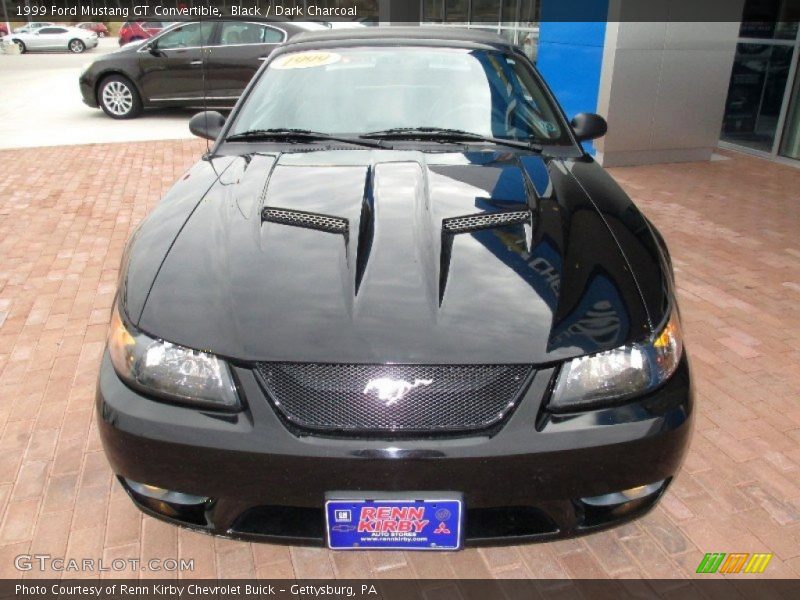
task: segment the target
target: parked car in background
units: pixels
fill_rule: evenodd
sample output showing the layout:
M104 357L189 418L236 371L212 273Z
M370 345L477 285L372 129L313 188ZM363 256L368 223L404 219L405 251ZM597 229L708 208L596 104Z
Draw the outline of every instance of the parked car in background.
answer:
M126 21L120 28L118 41L120 46L133 42L151 38L152 37L163 30L171 22L155 21Z
M99 22L85 22L77 24L77 27L88 30L93 31L101 38L106 37L109 33L107 26L103 23Z
M144 108L167 107L211 106L219 108L231 108L256 71L273 50L290 36L301 31L326 29L324 25L312 23L266 22L231 21L201 21L179 23L171 26L149 40L127 46L116 52L99 57L80 74L79 82L84 102L91 107L100 107L112 118L122 119L136 117Z
M21 53L32 51L68 51L74 53L82 53L88 48L95 48L98 44L98 36L95 32L75 27L54 25L38 28L29 32L15 33L2 37L3 44L15 44Z
M0 37L3 36L7 35L9 33L8 29L4 23L0 23Z
M55 24L51 22L30 22L25 25L17 28L13 30L13 33L26 33L34 31L43 27L52 26Z

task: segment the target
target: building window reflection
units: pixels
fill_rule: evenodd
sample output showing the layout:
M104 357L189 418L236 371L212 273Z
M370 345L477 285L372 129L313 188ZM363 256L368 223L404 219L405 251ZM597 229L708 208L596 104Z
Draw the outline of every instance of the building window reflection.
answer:
M496 32L514 44L519 45L532 60L536 60L539 32L539 20L540 0L421 0L422 24L446 24Z
M800 158L800 85L798 81L798 55L800 51L800 4L792 0L746 0L732 69L721 132L721 141L737 148L770 157Z

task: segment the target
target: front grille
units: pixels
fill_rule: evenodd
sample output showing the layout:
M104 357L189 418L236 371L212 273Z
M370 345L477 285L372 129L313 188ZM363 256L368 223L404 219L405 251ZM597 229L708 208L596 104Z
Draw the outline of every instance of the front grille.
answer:
M260 363L255 367L262 378L275 409L291 424L304 429L329 433L351 434L373 432L401 434L461 432L487 429L501 422L516 405L532 367L525 365L438 366L270 363Z

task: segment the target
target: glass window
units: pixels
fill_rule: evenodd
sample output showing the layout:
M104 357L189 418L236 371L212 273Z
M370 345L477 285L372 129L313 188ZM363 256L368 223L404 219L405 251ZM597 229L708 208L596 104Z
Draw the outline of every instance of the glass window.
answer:
M67 32L67 30L63 28L53 27L44 27L39 29L39 34L62 34Z
M468 0L445 0L446 17L446 21L451 22L467 22L468 18Z
M472 0L471 22L485 24L497 24L500 19L501 0Z
M510 44L516 44L516 30L512 28L507 29L503 29L500 31L500 35L507 40Z
M771 39L795 39L798 31L798 21L800 21L800 4L793 0L746 0L742 16L742 22L740 30L740 37Z
M551 144L570 144L561 120L532 73L520 59L502 52L423 47L384 48L370 47L292 53L284 55L271 62L245 103L233 128L233 134L255 129L298 128L334 134L359 134L398 127L411 128L429 127L458 129L485 135L515 139L534 139Z
M443 0L423 0L422 8L423 12L422 19L425 22L443 22L443 13L444 5Z
M222 26L221 37L221 44L226 45L253 44L276 43L282 42L284 37L281 31L255 23L243 22L224 22Z
M796 72L793 90L784 128L783 137L781 145L780 154L789 158L800 159L800 69Z
M202 46L211 44L211 34L213 30L213 23L209 22L196 22L177 27L169 31L157 39L156 43L158 50L163 50Z
M538 55L538 30L527 30L519 32L519 44L530 60L535 63Z
M283 32L279 30L268 27L263 27L263 39L264 43L279 43L283 42L284 36Z
M539 0L521 0L520 15L520 26L532 26L538 24L539 18Z
M766 152L771 152L775 138L776 130L786 86L793 49L792 46L740 43L737 47L725 109L722 131L722 140Z
M508 24L514 24L517 20L517 9L519 5L519 0L503 0L502 5L501 21Z

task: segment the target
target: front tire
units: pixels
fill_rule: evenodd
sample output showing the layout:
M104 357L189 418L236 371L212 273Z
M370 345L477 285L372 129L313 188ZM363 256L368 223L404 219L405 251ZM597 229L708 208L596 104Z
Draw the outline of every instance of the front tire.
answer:
M27 49L25 45L21 40L15 39L14 38L13 42L17 47L19 50L19 54L24 54L27 50Z
M98 89L98 101L105 114L114 119L128 119L137 117L142 111L142 101L134 84L128 78L118 75L113 75L102 81Z
M81 53L86 50L86 46L82 40L78 39L72 39L68 44L68 48L70 52L75 53Z

